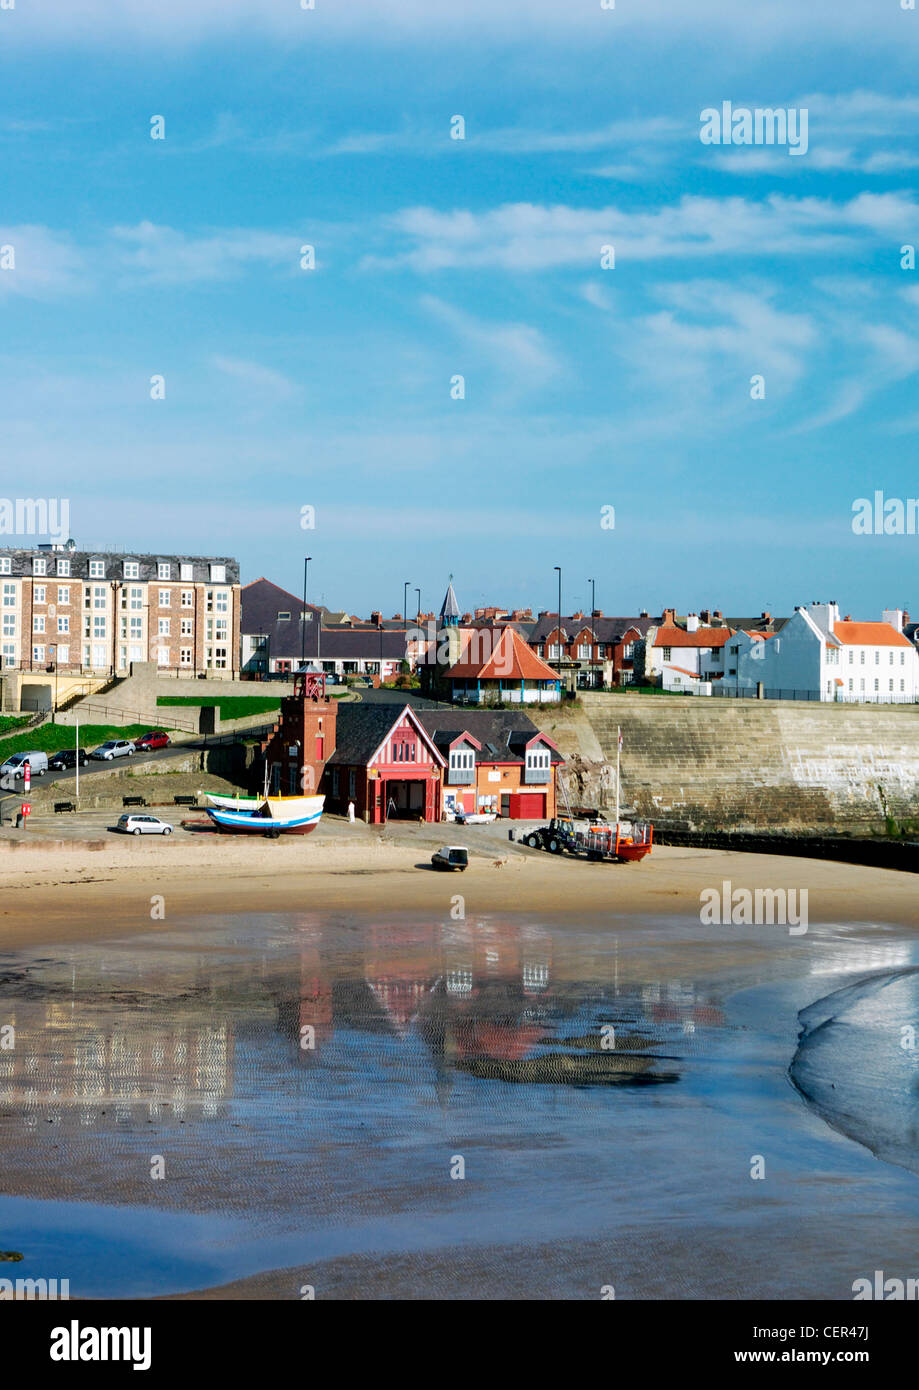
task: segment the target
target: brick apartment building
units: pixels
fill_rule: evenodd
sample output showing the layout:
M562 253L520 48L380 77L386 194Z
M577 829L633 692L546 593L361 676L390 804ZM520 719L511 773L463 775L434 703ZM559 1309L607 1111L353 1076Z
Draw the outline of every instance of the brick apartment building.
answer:
M189 677L236 678L239 672L239 566L235 558L85 551L71 547L42 545L28 549L0 549L0 667L7 672L54 671L63 675L110 676L127 675L133 662L153 662L161 671Z

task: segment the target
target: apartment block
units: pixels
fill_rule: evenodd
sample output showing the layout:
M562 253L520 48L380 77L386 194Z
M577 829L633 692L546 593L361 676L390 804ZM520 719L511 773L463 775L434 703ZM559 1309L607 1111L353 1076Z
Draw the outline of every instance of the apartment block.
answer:
M239 671L239 563L233 558L159 554L128 554L43 545L30 549L0 549L0 665L3 671L35 672L52 670L60 674L99 677L128 675L133 662L152 662L165 674L234 679Z

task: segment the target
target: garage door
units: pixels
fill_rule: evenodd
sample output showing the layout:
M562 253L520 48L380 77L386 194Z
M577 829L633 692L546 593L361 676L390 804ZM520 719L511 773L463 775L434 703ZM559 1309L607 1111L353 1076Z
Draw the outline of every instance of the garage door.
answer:
M520 792L509 795L509 818L532 820L545 818L545 792Z

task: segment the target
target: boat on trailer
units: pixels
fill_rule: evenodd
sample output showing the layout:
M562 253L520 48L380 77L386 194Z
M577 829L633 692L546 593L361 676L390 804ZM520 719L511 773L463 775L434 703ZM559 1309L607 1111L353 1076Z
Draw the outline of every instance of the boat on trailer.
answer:
M231 797L207 793L208 799L216 804L206 809L206 813L219 830L224 831L265 835L274 838L283 833L307 834L316 828L321 818L325 799L324 795L304 797L296 796L277 796Z

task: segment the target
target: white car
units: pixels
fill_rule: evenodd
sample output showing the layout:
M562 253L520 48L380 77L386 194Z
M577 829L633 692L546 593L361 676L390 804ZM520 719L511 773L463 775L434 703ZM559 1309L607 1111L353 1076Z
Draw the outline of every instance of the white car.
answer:
M122 756L132 756L136 750L134 743L128 740L108 740L89 754L90 758L98 760L110 760Z
M127 834L139 835L144 833L170 835L174 827L154 816L141 814L126 814L120 816L117 825L118 830Z

